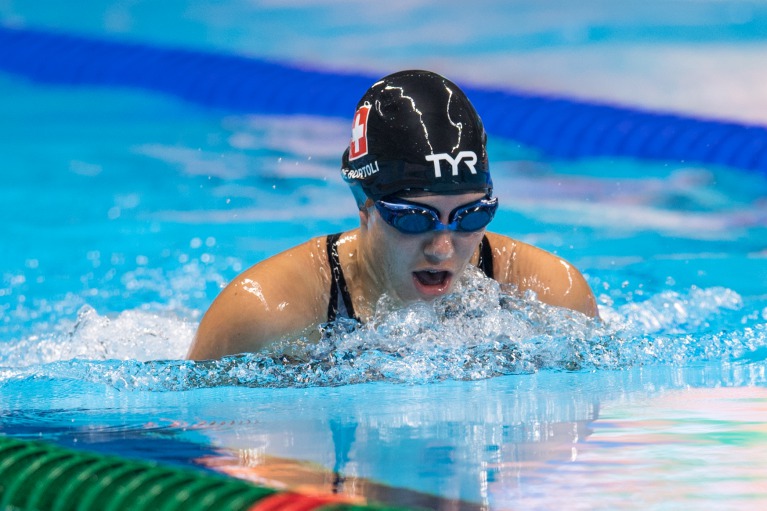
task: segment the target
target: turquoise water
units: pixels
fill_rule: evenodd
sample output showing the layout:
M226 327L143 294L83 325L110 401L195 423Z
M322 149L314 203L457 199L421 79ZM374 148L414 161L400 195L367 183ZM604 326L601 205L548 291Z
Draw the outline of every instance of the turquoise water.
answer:
M612 160L557 161L508 140L492 138L490 152L501 208L492 228L560 254L581 268L596 293L604 323L596 323L525 300L502 299L491 282L468 278L457 297L381 317L368 328L295 351L286 361L280 348L200 365L182 360L201 315L224 284L249 265L312 236L355 227L355 203L336 171L349 123L316 117L243 116L187 104L174 98L130 90L43 86L0 74L0 145L3 155L0 213L3 241L0 262L0 431L23 437L40 437L80 447L215 469L276 484L289 483L267 469L278 461L317 476L327 490L338 473L342 492L407 504L418 496L437 508L452 499L465 508L520 509L679 509L714 501L717 509L737 509L767 501L763 488L767 383L767 176L724 168L701 168L683 163ZM353 20L343 5L169 2L162 6L102 3L75 16L55 5L0 3L2 23L309 62L321 68L381 71L418 64L476 83L529 87L580 95L588 77L616 76L613 99L651 109L676 96L653 92L672 81L665 73L680 51L742 57L763 44L764 8L745 2L677 2L667 9L631 2L618 14L599 1L573 11L569 4L494 6L469 11L460 4L402 3L396 15L380 7ZM742 116L730 75L693 89L719 91L718 100L698 103L699 113ZM564 63L541 75L513 73L537 60ZM459 39L445 34L457 18L474 21ZM648 71L646 58L655 49L669 55ZM639 70L648 77L627 90L619 86ZM695 61L700 77L716 65ZM750 115L758 116L761 97L756 92ZM674 104L680 112L697 106L680 100ZM635 56L612 66L604 51L615 58ZM577 74L571 60L590 63Z

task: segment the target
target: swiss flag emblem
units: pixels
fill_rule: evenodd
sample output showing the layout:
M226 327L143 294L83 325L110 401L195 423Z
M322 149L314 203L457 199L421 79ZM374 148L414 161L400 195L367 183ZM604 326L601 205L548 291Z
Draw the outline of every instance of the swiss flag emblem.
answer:
M365 104L358 109L356 113L353 121L351 142L350 143L349 160L353 160L368 154L367 139L367 123L370 106L369 104Z

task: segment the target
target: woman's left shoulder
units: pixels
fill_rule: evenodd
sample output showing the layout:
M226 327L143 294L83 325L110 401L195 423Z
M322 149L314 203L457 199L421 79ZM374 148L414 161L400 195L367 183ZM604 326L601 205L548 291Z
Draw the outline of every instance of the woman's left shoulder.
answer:
M510 284L521 291L530 290L535 291L541 301L554 305L570 308L591 316L598 316L598 310L593 292L580 271L571 263L558 255L535 246L503 235L488 232L486 235L493 254L494 277L503 284Z

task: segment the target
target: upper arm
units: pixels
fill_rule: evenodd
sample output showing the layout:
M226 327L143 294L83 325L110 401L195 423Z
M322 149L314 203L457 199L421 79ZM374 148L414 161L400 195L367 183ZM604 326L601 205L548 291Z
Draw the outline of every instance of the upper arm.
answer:
M188 355L190 359L210 359L232 354L255 351L281 338L302 335L321 322L325 311L322 304L326 294L322 270L317 266L327 261L317 259L312 241L255 265L236 277L216 298L201 321Z
M593 292L580 271L567 261L551 253L539 248L501 235L488 233L493 255L495 277L501 284L510 284L522 291L531 290L535 292L539 300L548 304L568 308L593 317L598 317L598 310Z
M593 292L580 271L567 261L551 254L552 258L550 275L549 279L542 279L542 288L539 292L539 298L546 303L572 309L592 317L598 317L598 310Z

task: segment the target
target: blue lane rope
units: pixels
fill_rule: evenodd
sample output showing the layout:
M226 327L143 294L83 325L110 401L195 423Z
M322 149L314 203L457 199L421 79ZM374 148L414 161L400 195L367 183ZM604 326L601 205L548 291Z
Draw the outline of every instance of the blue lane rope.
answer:
M172 95L194 103L240 113L317 115L350 119L357 100L378 77L355 74L334 73L239 56L91 38L77 35L0 27L0 71L16 74L40 83L138 88ZM557 158L618 157L720 165L767 174L767 131L765 127L654 112L583 101L503 90L470 87L463 87L480 114L489 134L514 140Z

